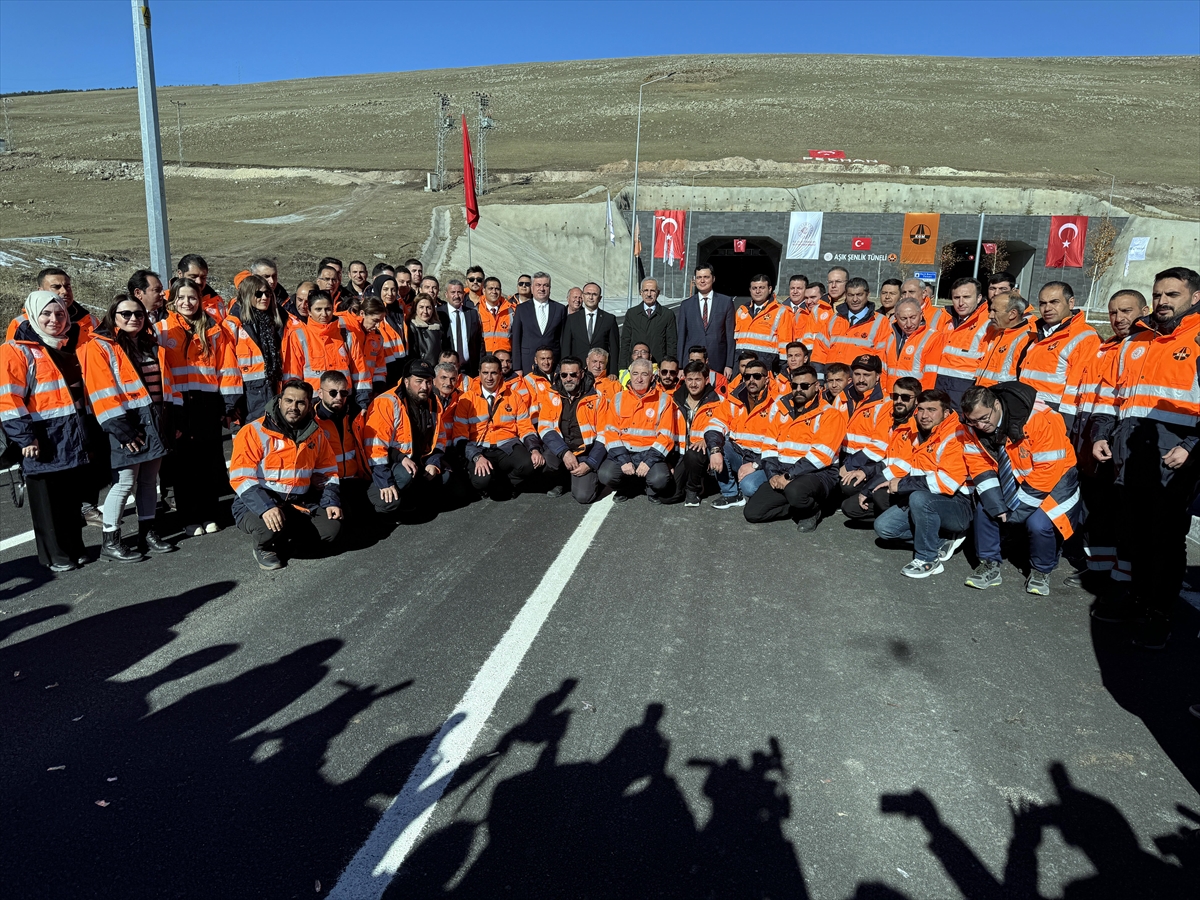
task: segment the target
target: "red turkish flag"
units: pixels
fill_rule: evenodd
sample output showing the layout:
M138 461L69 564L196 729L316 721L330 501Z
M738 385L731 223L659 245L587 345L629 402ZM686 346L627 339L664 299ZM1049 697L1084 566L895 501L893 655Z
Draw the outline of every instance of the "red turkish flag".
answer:
M997 245L994 243L983 243L982 246L984 253L991 255L993 255L996 253Z
M1082 268L1084 261L1084 253L1088 223L1088 216L1052 216L1045 262L1046 268Z
M839 150L808 150L809 157L815 159L846 159L846 152Z
M746 251L747 239L733 239L734 253L745 253Z
M466 218L468 226L473 230L477 227L479 220L479 212L475 189L475 176L468 129L465 114L462 114L464 187Z
M852 250L861 251L870 250L872 245L872 237L852 237Z
M654 214L654 258L664 260L668 266L673 267L677 262L681 262L684 251L686 210L656 210Z

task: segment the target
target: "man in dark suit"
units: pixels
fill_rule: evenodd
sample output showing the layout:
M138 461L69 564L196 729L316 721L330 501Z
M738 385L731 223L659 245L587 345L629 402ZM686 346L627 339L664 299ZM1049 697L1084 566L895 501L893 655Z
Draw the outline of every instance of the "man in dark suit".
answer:
M444 335L443 346L451 346L459 355L461 371L472 377L478 373L479 360L483 353L482 323L477 309L467 307L465 287L460 281L452 280L447 285L447 301L439 310Z
M712 268L705 263L695 269L694 277L696 293L684 300L677 311L677 329L680 347L686 348L696 345L707 346L710 369L724 374L726 378L732 377L735 345L734 330L735 313L732 297L714 292L715 277Z
M642 303L628 309L621 330L621 340L619 369L627 369L632 358L632 347L638 343L644 343L650 347L652 362L657 363L667 356L676 356L678 346L675 316L658 302L659 289L656 280L649 278L642 281L641 289Z
M563 356L586 359L588 352L596 347L608 351L610 360L618 358L620 346L619 327L615 315L600 309L601 289L596 283L584 284L582 307L576 315L569 315L564 328L562 342Z
M550 299L551 279L546 272L536 272L532 278L532 301L516 305L513 313L512 328L512 357L518 375L522 376L534 369L533 359L538 348L546 346L553 350L555 365L562 358L561 345L562 334L567 316L565 306Z

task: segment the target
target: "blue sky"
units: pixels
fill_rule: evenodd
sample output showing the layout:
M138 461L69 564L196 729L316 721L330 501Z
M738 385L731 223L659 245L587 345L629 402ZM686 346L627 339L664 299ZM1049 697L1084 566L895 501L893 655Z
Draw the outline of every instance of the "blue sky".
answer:
M752 0L642 2L409 2L222 0L151 0L156 71L160 85L228 83L523 62L700 53L850 53L1014 57L1200 54L1200 0L1113 2L952 2L854 2L756 2ZM0 0L0 92L134 86L132 12L129 0ZM463 36L451 42L440 36L457 32Z

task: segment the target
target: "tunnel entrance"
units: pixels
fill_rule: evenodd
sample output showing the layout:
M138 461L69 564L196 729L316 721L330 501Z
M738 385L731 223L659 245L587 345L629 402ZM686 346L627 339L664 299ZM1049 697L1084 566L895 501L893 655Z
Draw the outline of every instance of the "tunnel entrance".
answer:
M978 278L986 287L987 279L995 271L1009 271L1017 277L1017 285L1028 298L1029 267L1034 255L1034 248L1024 242L990 238L985 235L983 244L996 243L998 260L991 255L983 252ZM958 278L973 276L976 242L972 240L961 240L952 243L958 261L951 267L943 271L939 280L937 295L939 299L950 299L951 287ZM993 269L993 262L999 263Z
M715 278L715 291L738 298L748 298L750 279L759 274L766 274L774 286L777 280L782 250L780 243L770 238L760 237L735 238L730 236L715 236L699 243L697 250L698 263L712 266ZM735 241L745 241L744 251L738 252L740 248L735 246Z

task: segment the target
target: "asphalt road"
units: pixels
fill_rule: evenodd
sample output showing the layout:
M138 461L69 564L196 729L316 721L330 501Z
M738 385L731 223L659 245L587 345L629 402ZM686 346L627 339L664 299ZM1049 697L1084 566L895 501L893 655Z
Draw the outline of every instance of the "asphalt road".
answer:
M1112 627L1091 625L1088 594L1058 587L1048 599L1025 595L1019 574L1006 563L1002 587L982 594L962 586L970 562L957 555L943 575L917 582L898 575L910 553L876 546L872 533L849 530L839 515L804 537L789 524L749 527L738 512L651 506L641 499L594 513L595 537L576 560L567 543L588 512L570 500L526 495L508 503L482 502L329 559L295 561L280 573L260 573L237 530L180 542L180 552L135 564L99 562L51 580L40 573L29 541L0 552L0 876L5 896L20 898L566 897L811 898L1196 897L1200 892L1200 726L1186 711L1200 697L1194 612L1163 654L1139 654ZM425 824L391 880L388 862L361 850L371 835L392 847L384 810L409 786ZM28 529L27 515L0 497L0 539ZM511 648L534 596L549 610L514 656ZM481 691L495 701L482 720L446 720ZM479 732L450 767L453 740ZM475 676L484 665L507 667L502 678Z

